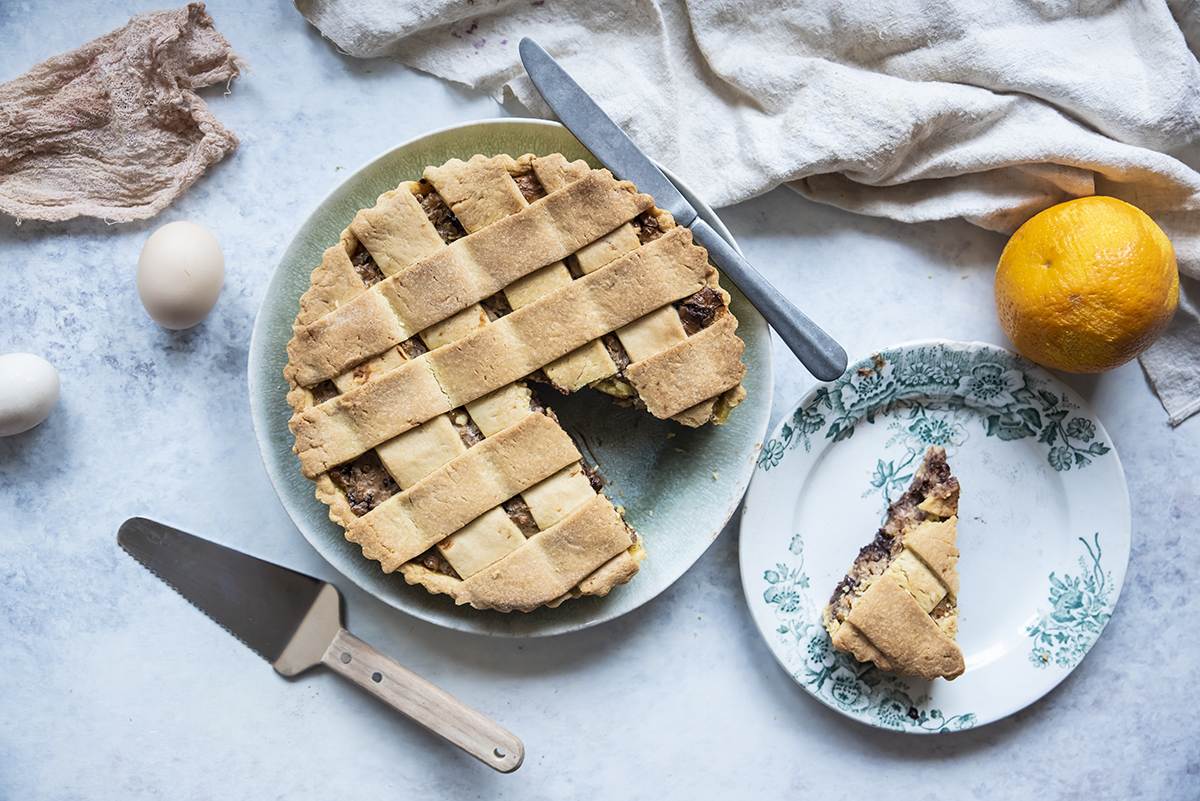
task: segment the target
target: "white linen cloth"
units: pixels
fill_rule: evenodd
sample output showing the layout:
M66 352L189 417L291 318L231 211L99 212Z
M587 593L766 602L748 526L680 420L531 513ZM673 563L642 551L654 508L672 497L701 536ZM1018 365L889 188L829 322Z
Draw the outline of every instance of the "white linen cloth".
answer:
M1172 238L1183 274L1200 279L1200 10L1195 0L893 0L489 0L293 0L303 15L342 50L357 57L387 57L452 81L484 89L503 103L511 94L537 116L553 117L524 73L517 49L520 38L530 35L555 56L643 150L672 170L713 207L728 206L786 183L812 200L867 214L914 222L957 217L1008 234L1033 214L1057 202L1094 193L1119 196L1148 212ZM1192 307L1142 363L1174 425L1200 408L1200 321Z

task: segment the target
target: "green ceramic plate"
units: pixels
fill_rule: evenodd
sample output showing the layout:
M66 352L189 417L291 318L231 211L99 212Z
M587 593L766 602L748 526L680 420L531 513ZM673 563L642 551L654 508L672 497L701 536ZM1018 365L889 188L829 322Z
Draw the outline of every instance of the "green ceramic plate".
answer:
M593 156L558 123L517 119L501 119L462 125L430 133L388 151L353 174L318 206L289 244L269 284L256 321L249 354L249 393L256 434L267 471L283 504L302 534L333 566L365 590L398 609L428 621L459 630L500 635L537 636L576 630L614 618L652 599L688 570L723 529L746 490L768 422L773 388L769 330L762 318L726 280L745 349L747 399L733 412L727 425L691 429L613 404L605 396L589 391L568 397L540 393L591 461L599 465L608 483L604 492L627 511L627 519L644 537L649 556L633 581L603 597L574 599L557 608L507 614L456 606L450 598L407 585L399 574L384 574L377 563L365 559L356 545L345 540L341 527L329 520L326 507L314 498L313 485L300 474L287 425L290 414L282 372L287 360L286 349L301 294L308 288L310 273L360 208L374 205L376 197L402 181L420 178L424 167L478 154L560 153L598 165ZM714 213L681 187L706 220L732 242L731 238Z
M1048 372L1016 354L990 345L932 340L894 346L860 360L835 382L817 385L786 414L764 446L742 512L740 550L742 581L753 618L772 653L802 687L831 708L873 726L916 733L961 730L993 721L1026 707L1054 688L1079 664L1109 621L1122 587L1130 552L1131 512L1124 474L1110 437L1082 399ZM902 494L929 445L944 446L951 469L962 485L958 527L960 585L958 638L967 671L954 681L927 681L877 670L833 649L820 617L833 589L886 516L888 502Z

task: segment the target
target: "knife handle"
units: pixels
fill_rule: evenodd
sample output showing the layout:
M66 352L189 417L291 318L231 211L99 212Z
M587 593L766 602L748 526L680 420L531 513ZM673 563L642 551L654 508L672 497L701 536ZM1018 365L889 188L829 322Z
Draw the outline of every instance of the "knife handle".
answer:
M698 242L708 250L713 261L735 284L807 369L820 381L832 381L842 375L848 363L846 352L833 338L817 325L770 283L717 232L702 219L697 217L689 226Z
M402 713L458 746L468 753L501 773L509 773L521 766L524 756L524 746L520 739L477 711L401 665L344 629L340 629L322 657L322 663L344 677L349 679Z

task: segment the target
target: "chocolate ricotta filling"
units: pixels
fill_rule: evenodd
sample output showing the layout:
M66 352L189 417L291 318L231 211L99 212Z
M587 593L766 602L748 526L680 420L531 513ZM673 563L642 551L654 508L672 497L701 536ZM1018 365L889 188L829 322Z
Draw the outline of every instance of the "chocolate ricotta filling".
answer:
M427 192L417 195L419 202L426 215L443 241L449 244L465 236L466 232L444 200L424 178L419 182L422 191L428 187Z
M944 518L920 508L927 498L945 498L953 495L957 505L958 481L951 474L943 450L928 454L907 490L894 502L890 504L886 520L871 542L861 548L849 572L839 583L831 596L827 612L832 620L845 621L854 597L863 592L882 574L903 549L904 535L922 521L939 521ZM953 609L953 600L947 600L940 614L944 616ZM936 607L933 613L935 619L939 614Z
M531 203L541 198L547 196L543 186L531 169L530 171L513 176L513 179L526 202Z
M585 475L588 479L592 487L597 493L601 492L606 483L606 481L599 472L596 466L592 465L585 461L581 461L581 466Z
M384 275L369 252L363 244L359 242L351 258L351 263L356 272L367 287L373 286L383 280Z
M398 346L407 358L411 360L429 352L428 347L418 334L402 342Z
M641 244L645 244L654 240L662 236L664 232L657 217L653 209L642 213L632 223L638 235L639 240Z
M612 333L603 335L601 339L602 343L616 366L618 371L618 375L624 376L624 372L631 363L631 360L621 343L618 337Z
M690 336L708 327L714 321L725 305L724 301L720 293L711 287L705 287L697 293L675 303L675 305L686 334Z
M399 487L380 461L376 453L372 450L360 456L353 461L335 468L330 474L336 485L342 490L353 513L357 516L365 515L378 505L399 492Z
M601 341L617 369L617 374L600 380L590 385L595 389L609 395L617 402L622 405L631 405L635 408L644 409L645 405L637 391L628 380L625 371L632 362L617 336L612 333L602 336Z
M570 254L564 261L565 264L572 279L578 279L584 276L583 270L579 263L578 257L574 254Z
M311 387L312 401L314 406L322 403L340 394L338 389L332 380L327 380Z
M478 426L465 411L460 409L451 413L450 418L451 422L458 434L460 439L468 449L484 439L484 435Z
M435 545L421 555L415 560L431 571L449 576L455 578L462 579L441 553Z
M540 531L526 502L519 495L503 502L502 507L508 516L526 538L533 536Z
M498 319L512 312L512 308L508 301L507 296L501 291L479 302L488 318L489 322L493 322Z

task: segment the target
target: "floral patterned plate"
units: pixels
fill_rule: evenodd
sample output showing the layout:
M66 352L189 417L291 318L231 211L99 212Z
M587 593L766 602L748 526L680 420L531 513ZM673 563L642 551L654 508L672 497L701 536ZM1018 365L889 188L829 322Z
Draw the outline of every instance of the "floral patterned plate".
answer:
M976 727L1020 710L1053 689L1082 660L1109 620L1121 589L1130 550L1131 514L1124 474L1108 435L1081 398L1043 369L1017 355L987 344L922 341L889 348L856 363L837 381L816 386L784 418L761 451L745 501L740 529L741 576L753 618L774 655L800 685L833 709L873 726L909 732L944 732ZM834 587L885 518L889 500L904 491L928 446L944 445L953 472L962 484L958 538L960 552L959 640L967 671L953 682L894 675L834 650L820 618Z

